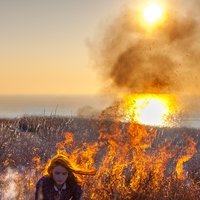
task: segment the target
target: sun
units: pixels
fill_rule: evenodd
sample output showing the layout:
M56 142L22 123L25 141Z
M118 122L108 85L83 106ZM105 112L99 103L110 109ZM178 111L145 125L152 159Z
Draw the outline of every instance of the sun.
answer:
M159 4L155 3L152 3L148 5L144 8L144 14L143 12L144 18L144 19L147 23L151 24L158 21L160 18L161 20L161 18L163 14L163 10L161 6Z

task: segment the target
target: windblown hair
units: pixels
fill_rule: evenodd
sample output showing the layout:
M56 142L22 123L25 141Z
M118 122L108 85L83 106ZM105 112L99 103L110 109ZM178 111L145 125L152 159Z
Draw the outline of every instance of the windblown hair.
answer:
M77 168L77 166L73 165L69 158L66 155L62 154L58 154L54 156L47 162L47 163L45 167L44 174L50 177L54 176L53 175L53 169L58 166L61 166L67 169L68 173L68 179L70 179L72 181L78 183L76 184L81 184L83 181L83 179L81 175L93 175L97 172L95 170L89 171L85 171Z

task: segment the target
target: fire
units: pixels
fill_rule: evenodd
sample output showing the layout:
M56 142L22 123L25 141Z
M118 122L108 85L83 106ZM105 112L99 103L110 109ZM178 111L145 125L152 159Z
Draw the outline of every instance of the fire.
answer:
M125 100L125 110L126 116L129 120L134 121L141 124L157 126L169 126L170 124L170 116L172 116L175 112L175 102L173 97L169 95L163 95L149 94L146 94L142 95L131 95L126 97Z
M168 135L168 129L146 126L136 123L124 123L117 121L91 121L98 122L98 129L91 129L98 132L96 133L88 132L88 138L83 138L87 135L82 134L76 135L76 132L62 132L63 140L56 143L56 149L53 145L47 147L57 150L57 155L61 154L68 157L75 169L83 169L87 172L91 172L92 176L84 176L83 189L83 198L96 200L103 199L174 199L199 199L199 183L193 178L192 169L188 167L187 163L194 155L197 151L198 146L194 134L182 135L183 129L171 129L169 132L174 133ZM1 187L1 191L0 195L1 199L29 199L33 199L35 184L42 175L42 169L44 174L46 173L46 155L40 153L33 157L31 166L18 166L16 169L12 167L0 175ZM136 100L146 95L133 95L128 98ZM160 96L165 99L172 100L172 97L165 95ZM54 140L58 135L51 136ZM155 97L160 95L151 95ZM92 172L95 168L95 173Z
M176 171L178 179L184 180L183 179L185 178L185 174L186 174L184 169L183 164L192 158L195 153L197 152L196 148L196 144L193 138L186 136L186 138L185 138L189 145L188 148L186 148L184 149L185 153L185 155L184 155L178 159L176 166Z

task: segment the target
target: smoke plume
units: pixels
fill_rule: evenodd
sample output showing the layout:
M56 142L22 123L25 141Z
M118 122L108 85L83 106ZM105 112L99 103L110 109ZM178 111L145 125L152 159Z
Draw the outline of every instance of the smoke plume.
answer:
M199 95L200 91L200 77L198 73L200 70L200 28L197 9L199 9L199 3L195 0L194 0L189 3L187 1L187 8L183 6L180 2L173 5L173 1L169 1L168 11L164 22L160 24L150 31L145 27L141 25L141 20L137 20L137 8L128 8L122 11L107 27L101 39L98 55L95 55L96 62L106 85L113 90L122 91L126 93L174 93Z

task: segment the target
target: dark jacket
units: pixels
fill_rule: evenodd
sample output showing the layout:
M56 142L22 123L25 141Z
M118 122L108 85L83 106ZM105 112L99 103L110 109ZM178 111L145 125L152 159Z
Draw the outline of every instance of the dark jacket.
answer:
M45 176L43 176L37 183L36 185L35 200L58 200L56 199L63 200L80 200L82 193L81 187L76 183L68 178L66 182L66 188L61 191L59 194L58 190L57 192L54 186L54 181L51 177Z

